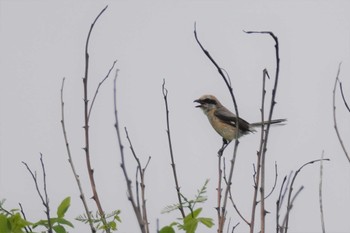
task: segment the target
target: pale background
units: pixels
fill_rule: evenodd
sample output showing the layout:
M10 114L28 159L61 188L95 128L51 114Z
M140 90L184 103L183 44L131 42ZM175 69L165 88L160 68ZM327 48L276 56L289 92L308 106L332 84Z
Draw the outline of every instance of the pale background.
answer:
M193 29L195 21L201 41L231 77L241 116L251 122L259 120L262 69L268 68L272 77L275 69L273 40L265 35L247 35L242 30L271 30L278 36L280 43L281 72L274 118L289 118L286 126L273 128L268 146L267 169L268 189L272 186L274 174L274 161L278 163L278 190L284 176L308 161L319 158L324 149L325 157L332 159L324 165L324 209L327 232L349 232L350 184L350 165L341 150L333 128L332 111L332 91L339 62L343 62L340 78L350 102L350 2L344 1L176 1L116 1L112 2L82 1L0 1L0 198L7 198L7 208L17 208L20 201L32 222L45 216L31 177L20 161L25 161L35 170L40 171L39 152L43 152L46 167L51 208L54 214L58 203L68 196L72 196L72 204L67 216L76 226L69 232L88 232L88 226L72 220L84 211L67 158L60 123L60 90L62 78L66 77L65 96L67 129L74 160L83 183L87 197L91 196L87 175L83 150L83 123L82 78L84 74L84 49L87 32L93 19L108 4L108 8L95 26L90 43L90 100L97 84L105 75L115 59L119 70L118 97L120 124L127 127L137 153L143 163L152 156L146 175L147 201L151 231L156 232L156 218L162 227L179 217L179 213L160 214L165 206L176 202L176 198L167 143L164 105L161 92L162 79L166 79L166 86L169 91L170 116L175 157L182 192L189 197L193 197L206 179L210 179L207 201L204 206L203 216L212 217L216 222L216 210L217 152L222 140L210 127L204 115L194 107L193 100L206 93L215 94L228 108L233 109L227 89L213 66L204 55L194 40ZM126 197L126 185L119 165L120 160L113 120L113 82L110 78L101 89L91 117L91 152L96 181L102 204L107 212L120 208L122 221L118 232L139 232L135 216ZM290 232L321 232L318 195L319 164L305 168L296 180L295 189L304 184L305 189L299 196L291 213ZM260 133L242 137L234 175L233 192L236 201L243 214L249 219L253 189L252 175ZM345 143L350 148L350 126L349 113L345 111L338 89L337 101L339 126ZM267 201L267 227L269 233L275 231L275 204L278 194L277 190ZM229 206L228 216L233 224L241 222L235 232L247 232L247 226ZM135 166L123 134L130 177L135 175ZM216 232L216 229L199 228L198 232ZM229 146L224 157L230 157L233 146ZM90 199L89 208L97 210Z

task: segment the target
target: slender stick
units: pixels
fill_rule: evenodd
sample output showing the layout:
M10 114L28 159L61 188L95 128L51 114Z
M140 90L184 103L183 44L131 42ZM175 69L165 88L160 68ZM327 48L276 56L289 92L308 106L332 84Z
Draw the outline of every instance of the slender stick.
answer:
M288 196L287 201L287 210L282 226L282 232L287 233L289 225L289 220L290 212L293 206L293 203L297 196L303 188L303 187L299 189L293 197L292 198L293 190L293 186L296 179L301 170L308 165L313 164L317 162L324 161L329 161L329 159L317 159L308 162L302 165L295 173L291 181L289 188Z
M147 215L146 201L145 194L145 172L148 165L150 161L151 157L149 157L145 167L142 168L142 166L139 157L137 156L133 146L126 127L124 127L127 139L129 143L130 149L133 155L133 156L137 163L137 173L140 174L140 178L141 180L140 184L141 190L141 197L142 207L140 207L139 201L139 197L138 184L136 193L137 197L137 203L138 211L142 217L143 223L141 224L145 225L145 233L149 233L149 225Z
M46 209L45 212L47 219L48 223L47 230L48 228L48 233L53 233L52 224L51 222L50 211L49 201L46 186L46 173L44 163L42 158L42 154L40 152L40 159L43 175L44 191L45 199L39 188L36 172L32 172L32 171L26 163L22 161L23 165L24 164L31 175L35 184L36 189L39 196L45 209Z
M106 221L105 216L99 196L97 191L96 184L94 177L94 171L92 168L90 157L90 146L89 123L89 114L90 110L88 96L88 83L89 61L89 54L88 50L89 42L92 31L95 24L99 18L108 7L107 5L98 15L95 19L91 25L87 38L85 48L85 74L83 79L84 99L83 98L84 104L84 126L83 126L85 134L85 145L84 149L86 157L86 163L89 176L90 183L93 195L92 199L94 200L97 206L99 214L103 223L106 228L106 232L109 233L110 230Z
M263 200L265 196L265 160L267 148L267 144L269 135L269 132L271 124L267 124L264 137L262 141L263 148L259 152L262 153L261 158L261 164L262 168L261 175L261 182L260 191L262 200L261 207L261 227L260 232L265 233L265 218L266 212L264 202ZM279 49L279 45L278 38L272 33L274 32L266 31L247 31L246 33L250 34L255 33L263 34L267 34L271 36L275 43L275 50L276 68L275 73L274 86L272 90L270 110L269 109L268 121L269 123L272 119L273 111L276 103L275 99L276 97L277 89L279 78L280 64ZM264 125L263 124L262 129L264 129Z
M324 151L322 151L320 165L320 174L319 191L319 197L320 213L321 221L322 233L324 233L326 232L325 227L325 223L323 207L323 197L322 193L323 181L323 167Z
M337 126L336 113L335 96L337 83L339 82L339 77L341 65L341 63L340 63L338 68L338 72L337 73L333 90L333 114L334 128L336 132L337 136L342 148L347 159L350 164L350 156L346 149Z
M168 91L165 87L165 80L163 80L162 89L166 111L166 118L167 128L166 132L167 132L169 148L171 160L171 163L175 185L176 188L179 205L179 210L183 218L186 216L183 208L182 197L180 190L180 186L179 186L174 157L172 145L170 128L169 111L167 99Z
M93 222L91 217L91 213L88 207L88 206L82 186L79 176L76 171L75 167L71 154L68 138L65 125L64 102L63 94L65 78L64 77L62 81L61 92L61 122L64 139L68 157L68 160L70 165L80 193L80 198L83 204L86 216L87 216L90 227L92 233L95 233L96 231L95 227L93 226Z
M345 106L350 113L350 108L345 98L344 92L343 91L342 82L339 82L340 86L341 95Z
M121 163L120 165L122 169L127 185L128 195L128 199L131 203L142 233L147 233L147 223L144 222L142 216L141 212L138 205L136 203L134 198L132 186L132 182L128 175L125 162L124 149L124 147L122 143L120 133L118 115L116 97L116 83L118 75L118 70L116 70L114 81L114 107L115 125L114 125L116 130L118 142L120 153L121 159Z

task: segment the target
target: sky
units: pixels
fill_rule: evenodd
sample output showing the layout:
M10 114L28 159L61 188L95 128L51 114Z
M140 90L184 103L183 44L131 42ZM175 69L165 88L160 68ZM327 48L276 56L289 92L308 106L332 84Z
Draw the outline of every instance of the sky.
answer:
M283 177L307 162L321 157L322 152L330 161L324 163L323 186L323 198L326 232L349 232L348 211L350 207L350 165L341 148L333 127L332 93L339 63L342 62L340 76L346 97L350 102L350 3L346 1L149 1L8 1L0 0L0 199L6 199L6 208L17 208L21 202L29 219L36 220L46 217L30 175L21 162L25 162L40 175L40 152L46 167L51 209L55 212L57 205L68 195L73 199L67 216L76 227L69 232L86 232L89 227L72 219L84 213L78 190L69 164L60 123L61 117L60 88L64 76L65 121L73 158L87 197L92 197L84 158L83 103L84 50L87 33L92 22L100 11L108 4L107 9L97 22L90 38L90 62L89 97L90 101L98 84L106 75L113 62L117 60L116 67L119 71L117 83L117 100L120 125L127 128L135 150L143 165L152 156L146 171L146 191L150 229L156 232L156 218L162 227L177 219L180 213L160 214L164 207L177 202L166 135L165 110L161 87L164 79L168 91L171 131L178 177L182 193L191 199L206 180L210 180L207 189L208 200L203 205L203 216L213 218L216 224L217 152L222 142L201 111L192 102L203 94L213 94L227 107L233 111L232 101L225 85L215 68L196 44L193 33L195 22L199 39L219 64L229 74L241 117L250 122L260 121L262 74L265 67L273 78L275 69L274 43L270 36L244 33L249 30L272 31L279 39L281 65L274 118L288 118L287 125L272 128L267 149L267 190L273 186L275 161L279 167L276 189L267 202L267 232L275 231L275 205ZM136 219L126 195L126 185L120 165L121 161L114 126L113 97L113 79L109 78L101 87L90 120L92 165L102 205L106 211L121 210L119 232L139 232ZM321 232L319 204L319 163L304 168L296 180L295 187L305 186L292 208L289 232ZM253 194L253 170L260 139L260 132L241 137L233 178L232 193L243 215L249 219ZM346 147L350 148L350 121L337 88L336 101L338 126ZM136 166L123 131L122 138L125 148L126 164L130 176L134 177ZM234 232L247 232L248 228L229 204L228 215L232 224L240 223ZM224 154L227 162L232 155L233 145L229 145ZM267 100L271 98L272 79L267 81ZM217 231L201 227L198 231L203 233ZM96 210L95 202L88 200L89 208Z

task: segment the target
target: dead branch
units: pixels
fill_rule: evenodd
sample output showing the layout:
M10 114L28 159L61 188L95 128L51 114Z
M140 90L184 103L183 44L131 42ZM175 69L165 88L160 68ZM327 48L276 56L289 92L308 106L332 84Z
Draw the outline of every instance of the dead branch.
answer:
M320 213L321 221L322 233L324 233L326 232L325 227L325 223L323 207L323 195L322 191L323 183L323 167L324 151L322 151L320 165L320 174L319 191L319 197Z
M47 191L47 187L45 166L42 158L42 154L40 152L40 161L42 169L43 179L43 183L44 197L40 190L38 183L36 172L33 172L26 163L22 161L22 162L25 166L31 175L33 180L38 194L41 200L43 205L45 208L45 212L48 223L48 227L47 225L48 231L49 233L53 233L52 225L50 215L50 211L49 200Z
M327 158L325 159L318 159L310 161L302 165L295 173L291 181L289 188L288 196L287 201L287 209L282 226L280 227L281 233L287 233L289 224L289 220L290 212L293 206L293 204L298 194L302 191L303 187L303 185L293 196L293 186L296 179L296 178L303 168L307 166L308 165L313 164L316 162L325 161L329 161L329 159Z
M260 215L261 219L261 227L260 231L263 233L265 232L265 217L266 213L264 201L265 193L265 160L270 127L271 124L267 124L266 129L264 124L262 124L262 129L261 131L265 133L261 138L261 142L260 146L259 153L261 153L261 182L260 186L261 206L261 211ZM275 43L275 50L276 68L275 73L274 86L272 90L271 103L268 118L268 122L272 120L273 111L276 103L275 99L276 97L277 90L279 78L280 65L279 48L279 44L278 39L273 32L267 31L246 31L246 33L251 34L267 34L272 37ZM262 114L262 120L264 117L263 109L264 101L265 91L263 83L262 102L262 106L261 110ZM263 82L265 82L266 76L269 77L269 76L266 70L264 70L264 75ZM253 222L251 228L255 228ZM251 229L251 233L252 233L254 229Z
M68 137L65 125L64 103L63 93L65 79L64 77L62 81L61 92L61 124L67 152L69 164L70 164L72 171L78 187L80 195L80 198L83 204L86 216L87 216L90 227L92 233L96 232L95 226L94 228L93 223L91 216L91 212L88 207L88 206L82 186L79 176L76 171L75 166L73 161L69 144Z
M232 158L230 161L230 165L231 164L228 178L223 200L222 201L221 209L218 215L218 233L222 233L225 223L227 211L226 209L227 205L227 202L232 183L232 180L235 162L239 143L238 136L238 134L236 134L236 138ZM223 72L224 69L221 68L210 54L204 47L199 40L196 29L196 23L194 26L194 35L197 43L200 47L203 52L211 62L216 68L218 72L224 81L228 89L232 99L236 115L237 116L236 121L236 127L239 128L239 123L238 121L239 117L238 106L234 95L232 86L231 85L231 81L227 78ZM219 153L219 161L220 159L220 155L223 151L226 147L224 147L219 150L221 153ZM217 194L221 196L221 192L219 193ZM222 187L218 187L218 189L220 188ZM219 174L220 176L220 171Z
M333 114L334 128L336 132L337 136L342 148L345 155L349 163L350 163L350 156L346 149L337 126L336 113L335 96L337 83L339 82L339 77L341 65L341 62L338 67L338 71L336 77L334 86L333 91Z
M350 108L345 98L345 97L342 86L342 82L339 82L340 86L341 95L345 106L350 113Z
M85 134L85 144L84 149L86 157L86 163L89 176L90 183L93 195L92 199L94 200L97 206L99 214L103 223L106 228L106 232L109 233L110 231L109 227L106 220L104 211L97 191L96 184L94 177L94 171L92 168L90 157L91 157L90 152L90 145L89 122L89 117L91 110L91 104L89 108L88 91L88 83L89 61L89 54L88 50L89 46L89 42L92 31L95 24L99 18L108 7L107 5L98 15L93 22L90 27L86 41L85 50L85 74L83 79L84 99L83 98L84 104L84 126L83 126ZM98 86L97 92L99 88Z
M132 182L128 175L126 167L124 152L124 147L121 140L119 125L118 114L116 98L117 93L116 88L116 83L118 75L118 70L116 70L114 81L114 106L115 126L120 153L121 159L121 163L120 165L121 167L126 181L128 193L128 200L130 201L137 219L140 229L142 233L148 233L147 228L148 230L148 223L145 223L138 205L136 203L134 198L132 186Z
M145 231L148 233L149 231L149 224L147 216L147 212L145 194L145 172L148 165L150 161L151 157L149 157L147 162L145 166L143 168L142 166L139 157L137 156L133 146L126 127L124 127L127 139L129 143L129 146L135 160L136 160L137 164L137 172L140 176L141 181L140 185L141 189L141 199L142 205L140 208L139 196L139 192L138 188L136 189L137 201L137 206L136 204L139 213L142 217L143 221L143 223L145 226ZM136 180L137 186L135 187L138 187L138 183L137 174L136 176Z
M118 60L115 60L109 70L107 74L102 80L103 81L100 81L95 91L95 93L89 109L88 115L88 119L90 119L91 112L97 96L99 90L103 83L107 80L117 61Z
M175 163L173 151L171 138L170 127L169 112L168 103L167 99L168 91L165 87L165 81L163 78L162 90L165 106L166 115L167 131L166 129L168 140L169 150L171 159L171 163L175 185L176 188L179 205L179 210L183 218L186 216L183 207L182 196L180 190L180 186L179 186Z

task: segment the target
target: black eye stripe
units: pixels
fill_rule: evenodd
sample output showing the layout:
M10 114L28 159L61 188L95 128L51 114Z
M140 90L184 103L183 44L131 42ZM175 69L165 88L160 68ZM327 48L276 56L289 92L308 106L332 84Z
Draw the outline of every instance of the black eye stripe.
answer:
M212 99L207 98L202 101L209 104L216 104L216 101Z

